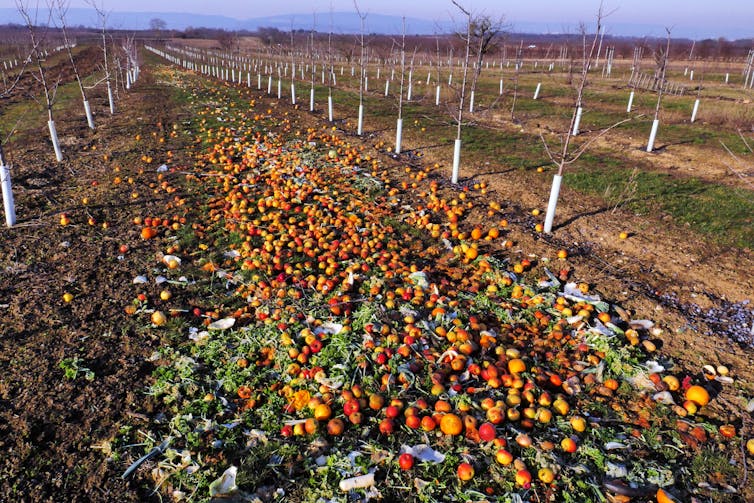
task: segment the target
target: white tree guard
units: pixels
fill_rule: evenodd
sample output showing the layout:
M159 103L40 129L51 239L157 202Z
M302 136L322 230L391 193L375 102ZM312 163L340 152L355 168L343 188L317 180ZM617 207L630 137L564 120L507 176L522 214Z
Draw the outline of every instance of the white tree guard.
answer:
M403 122L403 118L398 118L397 121L396 130L396 134L395 153L400 155L401 151L402 136Z
M88 100L84 100L83 102L87 121L88 127L93 130L95 129L95 126L93 117L89 101Z
M578 136L579 132L581 118L582 116L583 110L581 106L580 105L577 109L574 125L572 133L573 136Z
M48 121L48 126L55 153L58 162L62 162L63 158L62 152L60 146L54 120Z
M700 100L697 98L695 101L693 108L691 117L690 122L693 123L696 119L697 113L699 108Z
M454 148L453 161L451 182L455 184L458 182L460 166L461 149L462 141L461 139L456 139L454 143Z
M9 166L4 165L0 165L0 183L2 186L2 193L5 217L7 227L12 227L16 222L16 217L14 200L12 190L10 171Z
M559 195L559 193L562 181L562 176L556 174L553 178L553 182L548 203L544 226L544 232L551 233Z
M648 152L652 152L654 148L654 144L659 124L659 119L654 119L653 121L649 139L646 150Z

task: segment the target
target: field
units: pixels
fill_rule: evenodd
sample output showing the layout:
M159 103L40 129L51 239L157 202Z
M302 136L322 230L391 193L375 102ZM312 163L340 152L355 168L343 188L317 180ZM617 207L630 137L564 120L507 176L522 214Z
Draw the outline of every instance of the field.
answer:
M572 100L565 72L522 71L512 118L512 70L504 73L505 95L499 96L499 69L481 72L475 113L465 116L460 184L449 183L453 141L452 96L445 88L441 107L434 106L435 77L417 65L412 101L404 103L403 153L395 155L396 83L387 99L372 67L362 137L355 135L359 82L345 70L333 92L336 121L327 122L327 86L316 76L315 112L308 112L309 76L296 82L299 102L293 106L285 77L281 100L255 85L232 84L181 68L143 48L140 78L130 90L119 89L117 113L110 117L102 84L90 90L97 130L88 130L70 75L62 77L57 120L66 160L57 164L45 133L46 110L20 97L3 104L0 127L17 131L4 146L11 164L19 225L2 230L0 293L0 499L11 501L354 501L368 497L390 501L660 501L667 493L682 501L752 501L754 360L752 188L754 157L743 142L751 139L751 91L722 81L727 65L706 64L698 120L688 123L697 90L665 98L656 151L644 152L656 94L637 90L632 120L610 131L567 171L552 235L539 232L553 171L540 137L554 143L569 122ZM611 78L590 77L578 144L626 116L628 61L618 61ZM682 65L675 65L668 78L692 89ZM97 68L87 67L88 82L98 82ZM538 81L543 85L538 100L531 99Z

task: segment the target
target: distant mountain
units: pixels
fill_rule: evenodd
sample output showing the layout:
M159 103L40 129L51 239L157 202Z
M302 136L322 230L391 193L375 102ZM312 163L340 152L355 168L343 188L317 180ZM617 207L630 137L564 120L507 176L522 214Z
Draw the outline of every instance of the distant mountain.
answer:
M294 29L310 30L314 21L312 14L296 14L262 17L243 20L217 15L165 12L110 12L108 19L108 27L115 29L130 30L147 30L151 19L158 18L165 21L167 29L176 30L184 30L189 27L203 27L230 30L239 30L244 29L253 31L260 27L272 27L286 31L290 30L292 23ZM365 33L393 34L402 32L402 17L369 13L365 19ZM430 20L414 18L406 18L406 29L409 34L432 34L438 31L446 32L452 29L451 23L444 21L439 25ZM339 12L332 14L332 30L337 33L358 33L360 29L360 19L355 12ZM65 19L70 26L79 26L96 27L99 22L93 9L70 8ZM23 23L16 9L0 8L0 18L9 23ZM331 26L330 13L317 13L316 29L321 32L328 32Z
M168 30L184 30L190 27L200 27L230 30L255 30L261 27L272 27L285 31L293 28L299 30L311 30L313 21L312 13L305 13L263 17L241 20L225 16L168 12L114 12L109 13L108 26L113 29L130 30L147 30L151 19L158 18L164 21ZM331 24L334 33L359 33L361 20L355 12L339 12L335 13L323 12L316 15L316 31L329 32ZM554 24L521 20L512 20L511 31L518 33L544 34L579 33L578 23ZM721 34L705 28L701 24L695 27L675 26L672 36L692 39L717 38L722 35L730 39L751 37L751 29L730 28L727 33ZM609 23L606 27L606 33L613 36L664 37L665 31L663 25L620 23ZM369 13L366 18L365 27L367 33L390 34L400 34L402 21L400 16ZM454 24L446 19L437 22L430 19L406 18L407 34L421 34L448 33L453 31ZM98 19L92 9L70 8L66 17L69 25L94 27L98 26ZM11 8L0 8L0 19L7 23L23 23L16 10Z

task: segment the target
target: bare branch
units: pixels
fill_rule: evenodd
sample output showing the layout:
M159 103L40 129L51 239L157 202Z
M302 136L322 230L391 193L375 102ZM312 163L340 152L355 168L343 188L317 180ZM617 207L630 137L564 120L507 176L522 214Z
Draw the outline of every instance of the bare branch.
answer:
M611 130L625 123L638 118L642 118L641 114L640 116L627 118L611 125L611 126L602 130L595 136L591 138L586 142L572 155L570 159L565 162L566 164L570 164L576 161L595 141L603 136Z

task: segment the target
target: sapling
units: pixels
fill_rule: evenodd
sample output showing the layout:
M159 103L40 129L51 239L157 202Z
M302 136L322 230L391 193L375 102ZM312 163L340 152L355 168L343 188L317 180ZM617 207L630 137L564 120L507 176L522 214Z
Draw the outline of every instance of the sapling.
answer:
M575 104L569 126L562 138L560 152L555 153L551 150L544 137L540 134L546 152L552 163L559 169L553 179L543 230L547 233L551 233L562 181L563 173L566 166L575 162L589 147L592 143L612 129L630 119L623 120L603 130L597 135L576 149L571 149L574 129L578 112L578 105L582 102L583 94L587 82L588 72L594 56L604 15L602 3L600 4L597 15L597 28L588 52L586 48L586 28L582 25L583 52L581 73L576 84L576 95Z
M2 191L3 202L6 224L9 228L16 224L16 216L14 199L12 189L10 166L6 160L5 153L3 146L5 140L0 134L0 184ZM23 65L13 79L3 81L3 87L0 91L0 100L9 96L18 85L26 71L27 63L31 61L30 57L23 58ZM9 138L16 128L12 128L8 135Z
M82 97L87 123L90 129L94 130L95 126L90 104L87 97L86 92L79 73L72 51L65 18L66 12L68 7L63 0L57 0L54 4L50 0L48 4L51 11L56 10L57 17L60 22L64 44L69 60L72 69Z
M452 3L467 17L465 43L466 41L466 52L463 65L463 76L462 83L459 94L459 102L455 117L457 129L456 138L454 144L454 149L452 171L451 182L455 184L458 181L460 166L461 144L462 146L461 134L464 104L468 72L468 68L470 52L472 25L472 17L471 12L466 9L457 2L457 0L452 0Z
M45 68L43 64L45 56L40 49L40 42L44 38L44 34L40 35L37 31L37 24L32 20L27 7L21 0L16 0L16 5L20 15L24 19L31 42L32 52L30 59L35 63L36 69L32 74L36 81L42 86L48 115L48 127L56 158L58 162L62 161L63 157L58 137L53 114L53 107L55 103L59 79L54 83L50 82ZM48 25L52 15L52 11L48 10Z
M96 12L100 22L101 30L101 39L103 55L103 65L104 75L108 96L109 109L112 116L115 112L115 104L112 86L112 78L110 70L108 51L108 47L106 27L107 23L107 16L104 11L104 8L97 5L95 0L90 0L88 2Z
M396 136L395 153L400 155L401 149L403 122L402 111L405 68L405 38L406 34L405 17L402 17L401 58L400 83L398 101L398 114L396 130Z
M367 14L360 11L357 0L354 0L355 9L360 20L360 54L359 65L360 69L359 76L359 103L358 116L357 135L361 137L363 130L364 98L364 73L365 40L364 38L365 22ZM353 66L352 68L352 76L353 74Z
M666 68L669 55L671 35L671 30L666 27L667 37L666 46L664 50L659 50L656 54L656 58L658 65L658 96L651 130L646 150L648 152L652 152L654 148L654 144L659 124L659 114L661 109L661 105L665 83Z

